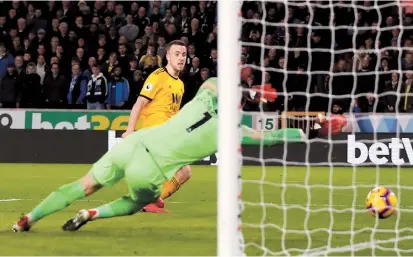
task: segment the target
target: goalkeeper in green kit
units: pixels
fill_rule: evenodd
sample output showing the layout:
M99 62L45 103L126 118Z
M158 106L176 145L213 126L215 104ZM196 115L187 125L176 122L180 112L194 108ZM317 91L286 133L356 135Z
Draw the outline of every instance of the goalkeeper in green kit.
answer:
M87 174L79 180L61 187L52 193L31 211L14 224L13 231L17 232L28 231L39 220L66 207L75 201L88 196L102 188L113 185L125 177L127 183L129 194L111 202L93 209L85 210L80 210L74 218L67 221L62 228L67 231L75 231L90 221L134 214L142 209L145 205L157 201L160 195L163 183L172 178L177 170L184 166L200 160L217 152L218 132L216 78L209 78L201 87L194 99L185 106L182 110L163 125L134 132L115 146L98 160ZM319 136L327 135L328 128L319 126L319 128L311 129L308 136L300 129L284 129L268 132L258 132L243 126L243 144L263 144L268 145L280 143L286 141L299 142Z

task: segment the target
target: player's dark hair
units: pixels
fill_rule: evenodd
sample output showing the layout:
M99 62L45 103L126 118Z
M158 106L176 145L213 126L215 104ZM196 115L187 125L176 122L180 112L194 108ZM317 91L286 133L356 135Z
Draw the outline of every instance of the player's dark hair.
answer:
M185 46L185 43L181 40L174 40L170 42L166 45L166 51L168 52L171 47L175 45L181 46Z

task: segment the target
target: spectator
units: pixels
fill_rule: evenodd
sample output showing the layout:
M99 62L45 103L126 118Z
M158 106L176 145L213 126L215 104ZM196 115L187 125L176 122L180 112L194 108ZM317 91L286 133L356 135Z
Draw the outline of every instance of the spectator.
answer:
M146 11L145 7L140 7L138 11L138 15L137 15L135 23L136 23L139 28L139 32L138 37L141 37L143 34L145 28L149 23L150 25L150 20L146 15Z
M188 71L184 80L185 92L183 96L181 106L183 106L191 100L196 94L198 90L201 85L202 77L201 78L200 60L197 56L192 59L192 64Z
M5 46L2 44L0 44L0 77L2 77L6 74L8 66L14 63L14 57L10 54L7 53L6 50Z
M402 59L402 69L405 70L412 70L413 68L413 55L412 53L408 53L406 54L404 59Z
M150 17L150 23L152 24L156 22L160 22L162 18L162 14L160 14L160 10L158 6L154 6L152 10L152 13Z
M185 6L181 8L181 17L180 26L181 34L186 37L190 36L189 35L190 27L190 21L188 17L187 9Z
M400 102L398 102L398 97L400 93L400 88L405 88L403 84L400 84L399 73L395 72L394 71L391 75L391 80L385 82L385 93L384 98L385 112L389 112L393 113L394 112L399 111Z
M28 52L26 53L24 53L23 58L24 66L25 66L30 62L32 62L32 57L30 53Z
M46 108L53 109L60 109L65 107L67 90L67 84L66 79L60 72L59 68L59 64L53 63L51 66L51 73L45 78L43 86Z
M103 75L107 78L110 78L113 74L114 67L119 65L119 63L117 59L117 54L114 52L109 55L109 59L106 63L102 65L102 71Z
M106 36L102 34L102 35L99 36L98 44L97 48L105 48L103 49L107 48L107 45Z
M37 48L37 56L40 55L44 56L46 58L46 62L47 62L51 59L48 56L47 52L46 54L46 48L44 44L39 44Z
M197 19L192 19L191 22L191 31L188 37L189 41L193 43L194 44L196 49L202 49L204 35L203 34L199 29L199 20Z
M85 56L85 52L83 48L77 48L76 53L76 57L78 60L79 61L81 70L86 70L88 66L87 56L86 58Z
M20 87L18 99L21 108L39 108L43 107L43 102L42 87L40 83L40 77L35 71L35 67L34 63L29 63L27 66L26 72L23 73L22 78L20 83ZM18 79L19 81L19 76Z
M14 60L15 69L16 69L18 76L21 76L25 74L24 67L24 61L22 56L16 56Z
M372 92L368 92L366 97L367 101L364 101L362 105L360 106L361 112L365 113L369 113L384 112L384 103L376 97L374 93Z
M87 102L87 109L100 109L98 110L104 109L104 103L106 99L108 91L106 78L102 74L99 66L95 64L92 69L93 73L90 80L88 81L87 88L86 98Z
M216 49L217 47L216 37L214 33L210 32L212 33L209 33L206 41L203 48L203 54L202 58L208 57L208 53L210 53L212 49Z
M48 67L46 66L46 62L44 57L43 55L39 55L37 59L36 72L40 77L40 81L41 85L43 85L45 76L48 71Z
M186 65L190 66L192 63L193 58L197 57L196 54L196 49L194 45L192 44L190 44L187 49L188 49L187 59L186 61Z
M412 85L413 79L413 73L412 71L408 71L405 75L406 75L406 80L404 84L403 83L403 87L401 90L402 95L403 93L403 97L401 98L402 110L405 112L412 113L413 111L413 89Z
M132 81L136 70L138 69L138 63L136 59L134 58L133 57L130 61L130 67L128 71L126 71L123 73L128 80L128 81Z
M140 67L145 69L145 67L147 67L151 65L153 59L155 58L157 65L157 66L162 67L162 60L160 56L156 55L155 54L155 47L153 46L148 46L148 47L147 51L145 55L140 58L139 65Z
M342 97L341 100L341 106L344 110L348 110L351 100L350 98L353 91L354 84L352 75L345 75L342 73L349 72L346 67L346 61L344 58L340 58L335 68L335 71L332 77L331 76L332 84L331 93L338 96Z
M143 76L142 75L142 71L138 70L136 70L133 75L133 78L129 79L130 91L127 107L129 109L131 109L137 100L139 94L142 89L144 82Z
M242 108L247 111L257 111L259 108L258 104L254 101L253 92L251 89L254 84L255 77L252 73L250 74L249 74L245 81L242 82L243 92L241 104Z
M355 92L356 94L368 92L374 92L375 90L376 82L375 84L376 78L376 76L371 72L372 70L370 64L370 58L363 58L361 62L361 68L362 69L358 70L357 77L357 88Z
M84 100L85 100L87 88L87 82L86 78L84 78L81 72L80 67L78 64L76 64L72 66L72 70L71 79L69 83L69 90L67 95L67 99L69 107L69 108L78 109L83 109L85 104Z
M37 40L34 42L38 45L37 46L43 45L43 47L46 42L45 39L46 41L45 35L46 33L44 29L39 29L37 32Z
M13 56L22 55L24 54L24 51L22 47L21 48L20 38L16 37L12 40L13 47L10 52Z
M179 36L176 31L176 27L175 24L171 23L170 23L166 25L166 34L164 34L165 39L167 43L171 42L171 41L179 39Z
M83 72L83 76L85 77L87 81L91 80L93 72L93 68L96 64L96 59L94 57L90 57L88 61L88 68Z
M129 61L131 57L127 52L127 48L125 44L120 44L118 48L119 54L118 60L119 62L120 67L121 65L122 70L127 70L129 66Z
M210 76L209 77L209 72L208 68L203 68L201 71L201 84L205 82Z
M112 25L109 29L108 36L106 42L107 40L107 47L106 52L115 52L118 50L117 43L118 45L119 36L118 36L116 28L113 26Z
M143 68L143 75L145 79L154 71L159 68L158 63L158 59L156 57L152 57L148 60L150 60Z
M98 65L101 66L106 63L107 57L106 52L104 48L98 48L97 52L97 56L96 60Z
M165 17L162 19L162 23L166 24L169 23L175 23L175 19L172 15L172 13L170 9L167 9L165 13Z
M290 104L291 104L289 108L296 111L305 111L307 102L307 100L312 100L307 98L304 94L307 93L308 75L304 73L305 69L304 65L299 65L297 68L296 74L292 74L292 76L289 76L287 84L287 88L288 92L292 97Z
M129 98L129 84L127 79L123 77L122 76L122 71L120 66L116 66L114 69L114 73L113 75L109 80L108 84L107 105L107 109L124 109L126 103Z
M37 8L35 11L35 16L33 19L33 29L37 31L41 30L45 31L47 28L47 20L44 18L43 13L41 8Z
M160 32L159 28L159 24L158 22L154 22L152 25L152 32L154 36L159 36Z
M14 108L19 107L19 105L17 101L18 92L17 83L17 72L15 71L14 64L9 64L7 68L7 71L5 75L1 78L0 83L0 107L7 108Z
M217 76L217 72L218 54L217 49L212 49L210 53L209 59L208 59L206 67L209 69L211 76Z
M113 24L115 24L117 28L120 28L122 24L126 17L124 12L124 8L123 6L119 4L120 5L116 5L115 10L115 15L112 20Z
M134 24L133 23L133 18L132 14L128 14L126 17L126 25L122 26L119 30L119 35L126 37L126 38L129 42L133 42L135 40L139 33L139 27Z
M79 38L85 38L86 34L87 34L87 30L84 25L84 20L82 16L77 16L75 20L75 24L74 31Z
M197 81L201 81L200 68L200 59L198 57L194 57L192 60L191 67L189 70L189 76L194 78L191 81L191 83L195 83Z
M158 37L158 41L157 42L158 46L156 54L158 56L163 60L166 54L166 42L164 37ZM164 66L162 65L161 65L159 66Z

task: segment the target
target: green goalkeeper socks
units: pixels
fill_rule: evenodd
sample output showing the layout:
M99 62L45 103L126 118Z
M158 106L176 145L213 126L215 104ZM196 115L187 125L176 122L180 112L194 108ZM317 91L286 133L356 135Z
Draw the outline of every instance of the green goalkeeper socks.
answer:
M85 192L83 187L79 181L77 181L70 184L65 185L61 187L52 193L38 205L27 215L31 222L35 222L41 219L46 216L61 210L68 206L74 201L86 197Z
M108 218L119 216L131 215L135 213L145 206L144 205L134 200L128 196L124 196L110 203L101 206L95 209L97 213L93 218L93 219L97 219Z
M306 137L302 130L300 129L291 128L287 128L285 129L281 129L273 131L264 132L262 133L262 137L261 139L253 137L249 135L245 136L245 134L242 139L242 144L249 145L261 145L259 144L267 145L271 145L285 143L283 142L289 143L293 143L302 142Z

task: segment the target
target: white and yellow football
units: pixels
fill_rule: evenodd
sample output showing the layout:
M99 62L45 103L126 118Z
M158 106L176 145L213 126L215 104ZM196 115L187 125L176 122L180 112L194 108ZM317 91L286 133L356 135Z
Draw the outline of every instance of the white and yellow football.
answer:
M374 216L376 216L381 219L385 219L389 217L396 212L397 201L397 197L391 189L384 187L376 187L369 192L367 196L366 203L366 207L370 213Z

